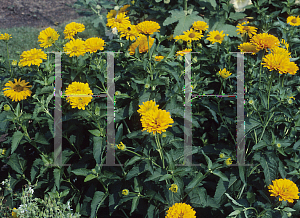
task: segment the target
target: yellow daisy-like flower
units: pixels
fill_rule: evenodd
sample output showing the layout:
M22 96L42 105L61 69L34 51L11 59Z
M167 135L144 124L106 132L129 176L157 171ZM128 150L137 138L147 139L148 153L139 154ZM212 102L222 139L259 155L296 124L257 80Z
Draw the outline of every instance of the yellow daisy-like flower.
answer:
M254 55L260 50L258 49L257 49L256 45L251 44L253 43L245 42L247 43L243 43L238 46L238 48L242 53L247 52L252 52L252 54L250 55Z
M276 47L274 48L270 51L274 54L282 54L290 58L291 58L291 53L287 51L289 50L280 47Z
M131 7L129 6L131 5L128 4L124 5L121 9L120 7L119 13L125 13L125 14L129 11L126 11L128 7Z
M257 28L252 26L243 26L249 23L248 21L245 22L241 23L243 24L238 24L237 27L239 29L235 30L239 32L238 34L241 34L242 37L247 33L251 39L252 35L255 35L257 31Z
M21 59L19 63L22 66L28 66L35 65L40 66L41 62L42 64L42 59L47 59L47 54L45 54L41 49L37 49L35 48L28 51L24 51L21 55Z
M171 36L168 36L167 40L168 38L168 41L171 41L173 38L173 34L169 35Z
M165 217L166 218L196 218L195 213L196 215L196 213L193 208L189 205L184 203L175 203L173 206L168 209L167 214Z
M82 24L74 22L71 23L66 25L64 32L65 38L66 39L73 39L74 36L79 32L83 32L85 30L85 26Z
M158 109L159 105L156 105L156 102L152 100L145 102L143 102L143 105L139 105L140 109L136 111L141 115L142 116L143 116L151 110L156 109Z
M225 154L224 153L220 153L219 156L220 158L224 158L225 156Z
M265 49L267 52L267 48L272 49L279 46L280 43L277 37L274 36L267 33L263 33L261 34L257 34L252 37L250 41L252 44L256 45L257 49L262 50L260 49Z
M284 54L275 54L271 53L267 55L263 58L263 63L260 63L269 69L269 71L278 70L280 74L281 74L285 73L284 68L285 65L289 64L289 61L290 63L289 57Z
M126 196L127 195L129 194L129 190L127 189L123 189L122 192L122 194Z
M85 42L84 41L80 39L75 39L77 40L71 40L70 42L66 43L64 47L64 51L67 52L70 57L74 56L78 56L77 57L81 55L84 55L86 52L85 46Z
M13 66L15 66L19 63L15 60L13 60L11 64Z
M161 61L164 57L165 56L155 56L155 61Z
M119 27L121 33L120 37L126 37L127 41L129 39L132 41L134 41L139 34L140 34L135 25L131 25L130 23L128 24L121 24Z
M220 68L219 73L221 76L221 77L225 79L231 75L233 74L231 73L230 72L226 70L226 69L225 67L222 71Z
M66 100L71 104L72 108L76 108L85 110L85 106L87 106L90 101L91 101L93 97L88 95L93 95L92 91L89 87L89 83L73 82L69 85L66 90L65 93L66 96L76 95L76 97L67 97ZM82 98L81 96L82 94Z
M281 69L284 73L288 73L292 75L295 75L299 69L299 67L293 62L287 62L284 66L283 65Z
M202 32L202 31L206 31L208 28L209 27L206 22L202 21L195 21L192 26L192 27L194 30Z
M290 49L289 48L289 44L283 39L282 38L281 42L284 46L285 45L286 50Z
M178 190L178 186L176 184L172 184L170 188L168 189L170 190L174 193L177 193Z
M130 53L130 55L133 55L135 53L135 49L139 46L139 53L147 52L148 50L148 40L146 36L144 35L139 35L138 39L130 46L128 50ZM155 39L150 37L149 40L149 44L150 48L151 48L153 44Z
M270 196L275 196L275 197L279 196L279 201L287 201L293 204L294 200L299 199L299 195L298 197L299 191L297 185L292 181L288 179L277 179L272 181L273 184L268 186L269 192L271 193Z
M39 40L37 41L41 42L41 47L46 48L52 46L53 43L58 40L59 36L60 36L53 28L49 27L49 28L44 29L46 30L41 31L38 37Z
M190 29L190 30L184 32L184 36L181 38L185 41L189 42L196 41L202 38L203 36L202 34L198 32L193 30L194 29Z
M177 35L179 36L175 36L174 38L176 41L176 42L180 40L183 41L185 37L184 35Z
M85 42L85 51L87 52L94 53L98 51L99 50L104 50L105 43L104 40L98 37L94 37L87 39Z
M117 148L121 150L124 150L126 147L121 141L120 144L117 145Z
M225 164L228 166L232 164L232 160L233 159L229 158L225 160Z
M112 28L116 27L119 30L120 25L123 24L130 24L129 18L128 16L127 18L125 13L120 13L115 17L117 18L112 18L107 20L107 22L106 26L108 26Z
M110 10L110 12L108 12L107 17L107 19L111 19L116 17L117 13L117 11L115 10Z
M300 26L300 21L299 14L297 17L293 16L289 16L287 19L287 23L293 26Z
M224 39L225 35L222 30L220 33L218 30L214 30L216 31L212 31L208 33L208 35L207 40L208 40L213 44L217 42L219 42L221 44Z
M10 34L5 33L0 35L0 40L8 41L11 37L12 38Z
M188 53L192 51L192 49L183 49L185 50L178 51L176 52L176 56L181 55L179 56L183 56Z
M137 25L137 29L139 32L144 34L149 35L153 34L155 32L161 32L157 29L160 29L160 25L156 22L152 21L145 21L143 22L142 22Z
M12 218L17 218L18 217L16 212L12 211ZM13 208L13 210L16 210L16 208Z
M160 135L162 132L166 132L166 130L167 128L172 126L171 123L174 123L173 119L171 117L170 113L164 110L158 109L151 109L153 110L149 110L143 117L142 115L141 121L143 129L142 131L148 130L147 131L147 132L155 134L157 131Z
M7 150L8 149L4 148L2 149L2 153L0 154L4 155L5 155L5 154Z
M3 89L4 96L11 98L12 100L17 102L22 100L27 99L27 97L31 95L32 91L28 88L32 87L32 85L26 85L30 82L25 82L25 80L22 80L22 82L20 77L19 80L15 79L14 78L14 83L11 81L7 82L4 86L8 86Z

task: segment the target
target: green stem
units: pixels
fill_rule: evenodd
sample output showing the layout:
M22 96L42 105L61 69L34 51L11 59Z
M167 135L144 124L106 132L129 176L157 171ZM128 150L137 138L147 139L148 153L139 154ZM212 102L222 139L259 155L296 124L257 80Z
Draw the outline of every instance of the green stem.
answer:
M283 88L285 74L283 74L282 81L282 86Z
M135 152L128 149L128 148L127 146L126 151L128 151L138 156L143 157L143 156ZM161 166L160 166L156 163L155 163L153 159L147 158L150 160L151 160L152 163L157 166L161 168Z
M150 47L150 43L149 42L150 38L149 40L150 36L148 33L147 37L148 45L148 49L149 63L151 78L151 80L153 80L153 76L151 66L151 62Z
M271 77L269 81L268 95L268 105L267 110L269 110L269 103L270 93L272 82L273 77L274 73L274 70L271 75Z
M260 142L262 138L265 131L265 129L268 125L268 124L275 112L274 111L265 125L263 129L263 131L260 138L258 142Z
M262 65L261 63L260 66L260 70L259 83L259 88L261 85L261 75L262 69ZM266 50L261 51L264 52L262 54L262 58L263 59L265 51ZM261 61L262 64L262 60L261 59Z
M187 0L184 0L184 10L187 11Z
M163 170L165 167L165 165L164 160L162 147L160 143L156 133L155 134L155 138L158 149L157 149L160 155L160 157L162 161L163 165Z

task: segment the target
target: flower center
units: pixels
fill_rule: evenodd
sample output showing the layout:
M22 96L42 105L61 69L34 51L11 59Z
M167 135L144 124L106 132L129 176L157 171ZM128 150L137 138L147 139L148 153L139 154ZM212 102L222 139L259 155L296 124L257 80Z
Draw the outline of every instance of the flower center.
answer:
M297 18L296 20L295 18L290 21L293 23L297 23Z
M24 86L16 85L14 89L14 91L20 92L23 91L24 88L22 87Z
M220 35L216 35L214 38L217 40L220 40L221 39Z
M131 27L128 27L127 30L130 31L131 31Z
M194 38L195 36L195 34L194 33L190 33L189 36L190 38Z

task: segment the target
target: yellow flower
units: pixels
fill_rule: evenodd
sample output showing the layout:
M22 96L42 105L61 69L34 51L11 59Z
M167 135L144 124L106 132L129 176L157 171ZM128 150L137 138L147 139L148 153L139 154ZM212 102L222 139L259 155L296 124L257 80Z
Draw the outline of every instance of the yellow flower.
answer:
M107 22L106 26L108 26L112 28L116 27L119 30L120 25L123 24L130 24L129 18L128 16L127 18L125 13L120 13L115 17L117 18L112 18L107 20Z
M85 51L87 52L94 53L98 51L99 50L104 50L105 43L104 40L98 37L94 37L87 39L85 42Z
M119 13L125 13L125 15L128 11L125 10L129 7L131 6L128 4L127 4L125 5L121 8L120 7Z
M73 22L71 23L66 25L64 32L65 38L66 39L73 39L74 36L79 32L83 32L85 30L85 26L82 24Z
M10 34L5 33L0 35L0 40L8 41L11 37L12 38Z
M233 74L231 73L230 72L226 70L226 69L225 67L222 71L220 68L219 73L221 76L221 77L225 79L231 75Z
M269 71L278 70L279 73L281 74L286 73L284 67L290 63L289 57L284 54L280 54L274 53L276 54L271 53L267 55L263 58L263 63L260 63L269 69Z
M189 30L184 32L184 36L181 39L188 42L195 41L196 41L202 38L204 36L200 33L195 31L196 30L191 29Z
M16 212L12 211L12 218L17 218L18 217ZM13 208L13 210L16 210L16 208Z
M173 38L173 34L169 35L171 36L168 36L167 40L168 38L168 41L171 41Z
M122 192L122 194L126 196L127 195L129 194L129 190L127 189L123 189Z
M52 46L53 43L58 40L58 39L60 35L52 28L50 27L46 29L42 31L41 31L38 37L39 40L37 40L43 44L39 45L44 48L46 48Z
M78 95L75 97L68 97L66 98L69 103L71 104L72 108L76 108L85 110L85 106L87 106L90 101L91 101L93 97L88 95L93 95L92 91L89 87L89 83L73 82L67 88L65 92L66 97L67 96L74 95ZM82 98L81 96L82 94Z
M282 70L284 73L288 73L292 75L295 75L299 69L299 67L293 62L287 62L283 67L282 65Z
M270 194L271 192L270 196L275 196L275 197L279 196L279 201L284 201L282 200L292 203L294 202L294 199L299 199L299 195L298 197L299 191L297 186L293 181L286 179L277 179L272 181L273 185L269 185L268 187Z
M282 144L278 143L275 145L279 148L282 146L280 145Z
M220 158L224 158L225 156L225 154L224 153L220 153L219 156Z
M120 37L126 37L127 41L129 39L132 41L134 41L139 34L140 34L137 29L135 25L131 25L130 23L125 23L127 24L120 24L119 28L121 33Z
M183 56L188 53L192 51L192 49L183 49L185 50L178 51L176 52L176 56L181 55L179 56Z
M7 150L8 149L4 148L2 150L2 155L6 155L5 154Z
M107 19L110 19L115 18L115 17L117 14L116 10L110 10L110 12L108 12L107 17Z
M161 61L164 57L165 56L155 56L155 60L157 61Z
M206 22L202 21L195 21L193 24L192 28L195 30L202 32L202 31L206 31L208 28L209 27Z
M251 98L251 100L249 100L249 104L254 104L254 102Z
M247 33L251 39L252 35L255 35L257 31L257 28L252 26L243 26L249 23L248 21L245 22L241 23L243 24L238 24L237 27L239 29L235 30L239 32L238 34L241 34L242 37Z
M254 55L260 50L258 49L257 48L257 47L251 43L247 42L245 43L243 43L238 46L238 48L242 53L247 52L252 52L251 56L252 55Z
M137 29L139 32L144 34L149 35L153 34L155 32L161 32L157 29L160 29L160 25L156 22L152 21L145 21L143 22L142 22L137 25Z
M193 208L189 205L184 203L175 203L173 206L168 209L167 214L165 217L166 218L196 218L195 213L196 215L196 213Z
M27 99L27 97L31 95L32 91L28 88L32 87L32 85L26 85L30 82L25 82L25 80L22 80L22 82L20 77L19 80L15 79L14 78L14 83L11 81L7 82L4 86L8 86L3 89L4 92L3 92L5 96L10 98L14 101L20 101L26 99Z
M293 26L300 26L300 21L299 14L297 17L293 16L289 16L287 19L287 23Z
M85 42L80 39L75 39L77 40L71 40L70 42L66 43L64 47L64 51L67 52L70 57L74 56L74 55L78 57L78 56L83 55L86 53L85 46Z
M154 108L156 109L149 110L143 117L142 115L141 121L143 129L142 131L148 130L147 131L148 133L152 132L154 135L157 131L160 135L162 132L166 132L166 130L167 128L172 126L171 123L174 123L173 119L171 118L170 113L164 110L158 109Z
M15 60L13 60L11 64L13 65L11 66L15 66L19 63Z
M170 190L174 193L177 193L178 190L178 186L176 184L172 184L170 188L168 189Z
M225 35L222 30L220 33L218 30L214 30L216 31L212 31L208 33L207 41L208 39L213 44L217 42L219 42L221 44L224 39Z
M229 158L225 160L225 164L228 166L232 164L232 160L229 156Z
M274 54L282 54L288 57L289 58L291 58L291 53L287 51L289 50L280 47L276 47L274 48L270 51Z
M143 105L139 105L140 109L137 112L142 116L146 115L146 112L147 114L150 110L157 109L158 109L159 105L156 105L156 102L151 100L150 101L144 102L143 101Z
M128 50L130 53L130 55L133 55L135 53L135 49L139 46L139 53L147 52L148 50L148 40L146 36L144 35L140 35L136 41L130 46ZM150 37L149 38L149 44L150 48L151 48L153 44L155 39Z
M24 51L21 55L21 59L19 63L22 66L28 66L35 65L40 66L40 65L42 62L41 58L42 59L47 59L47 54L45 54L41 49L37 49L35 48L28 51Z
M281 42L281 43L285 45L287 51L289 49L289 45L283 38Z
M117 145L117 148L121 150L127 149L126 148L126 147L121 141L120 144Z
M280 43L277 37L274 36L267 33L261 33L263 34L258 34L253 36L250 41L252 44L256 45L257 49L262 50L260 49L265 49L267 52L267 48L272 49L279 46Z
M178 40L181 45L183 41L183 39L186 37L183 35L177 35L179 36L175 36L174 39L175 39L177 43Z

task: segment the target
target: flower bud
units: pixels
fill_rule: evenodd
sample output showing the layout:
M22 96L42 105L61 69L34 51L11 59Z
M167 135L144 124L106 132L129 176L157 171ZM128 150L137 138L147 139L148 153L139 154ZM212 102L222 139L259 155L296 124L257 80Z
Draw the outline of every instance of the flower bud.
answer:
M115 94L116 95L120 95L122 93L120 91L116 91Z
M4 111L10 111L10 106L6 104L5 104L3 108L4 108Z
M134 5L135 3L135 1L131 1L131 4Z
M164 0L165 5L166 4L169 4L170 2L170 0Z
M182 56L178 56L178 58L181 62L183 58L182 57Z
M183 42L183 40L181 39L179 39L178 42L181 46Z
M201 43L197 43L197 47L200 48L202 48L202 44Z
M188 48L191 48L192 47L192 43L190 42L188 42L187 45Z
M97 10L101 10L102 7L99 5L97 5L96 8Z
M150 84L146 83L145 86L145 87L147 90L150 86Z

